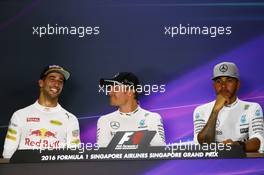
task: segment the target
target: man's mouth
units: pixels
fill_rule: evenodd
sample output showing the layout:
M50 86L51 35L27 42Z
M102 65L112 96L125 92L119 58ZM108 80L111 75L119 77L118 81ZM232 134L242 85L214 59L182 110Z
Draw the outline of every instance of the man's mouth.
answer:
M225 90L220 92L222 93L221 94L227 95L230 94L229 91Z
M50 91L54 93L58 93L59 91L59 89L55 88L50 88Z

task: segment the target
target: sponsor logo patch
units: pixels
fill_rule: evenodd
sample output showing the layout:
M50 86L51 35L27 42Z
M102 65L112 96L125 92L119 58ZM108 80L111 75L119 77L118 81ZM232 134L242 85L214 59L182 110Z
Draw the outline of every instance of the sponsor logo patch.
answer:
M255 113L255 114L258 118L261 114L260 115L260 110L258 108Z
M139 128L146 128L147 126L145 124L145 119L141 119L143 120L140 120L138 129Z
M8 129L8 133L15 135L17 134L17 131L13 129L9 128Z
M27 120L27 122L40 122L40 118L34 117L28 117Z
M224 73L225 72L228 70L228 66L226 64L222 64L219 68L220 71Z
M75 130L73 131L72 132L72 136L74 137L78 137L79 135L79 130Z
M246 110L250 107L249 106L248 104L244 106L244 110Z
M6 139L13 140L11 141L16 141L16 137L12 136L8 134L7 133Z
M247 122L246 117L246 115L242 115L240 119L240 122L241 124L245 124Z
M32 130L31 129L29 136L31 136L40 137L41 139L48 138L56 138L57 133L50 131L44 128L40 128L42 129Z
M216 135L222 135L223 134L222 131L218 130L216 130Z
M110 123L110 127L114 129L118 129L120 127L120 123L115 121L111 121Z
M62 124L63 123L57 120L51 120L50 123L57 126L61 126Z
M243 133L248 133L248 128L241 128L240 131L241 135Z
M80 139L74 139L76 140L72 140L71 143L72 144L79 144L80 143Z

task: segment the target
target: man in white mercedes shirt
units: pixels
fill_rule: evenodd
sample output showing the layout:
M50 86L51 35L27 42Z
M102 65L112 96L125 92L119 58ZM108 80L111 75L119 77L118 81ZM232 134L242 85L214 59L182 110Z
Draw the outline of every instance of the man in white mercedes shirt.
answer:
M238 68L233 62L223 62L215 65L213 75L214 87L216 94L216 100L206 104L199 106L195 109L193 117L194 121L194 142L205 143L220 142L239 145L247 152L253 152L262 151L264 142L264 138L263 115L261 106L256 103L243 101L237 98L236 94L240 86L240 80Z
M45 68L41 74L40 79L38 82L40 89L40 94L38 100L33 104L29 106L19 110L14 113L10 121L5 141L3 155L4 158L11 158L14 153L17 149L51 149L77 145L80 143L79 132L79 124L77 119L74 115L70 113L60 106L58 102L59 96L61 94L63 87L65 81L69 79L70 73L60 66L56 65L50 65Z
M148 111L141 108L138 103L138 93L135 89L140 86L138 78L132 73L128 72L120 72L112 78L100 80L100 86L103 87L110 86L109 92L110 104L112 106L118 107L118 110L109 114L100 117L97 124L97 142L100 147L107 147L114 135L118 131L134 131L147 130L156 131L156 134L150 143L150 146L165 146L165 141L164 130L162 120L159 114Z

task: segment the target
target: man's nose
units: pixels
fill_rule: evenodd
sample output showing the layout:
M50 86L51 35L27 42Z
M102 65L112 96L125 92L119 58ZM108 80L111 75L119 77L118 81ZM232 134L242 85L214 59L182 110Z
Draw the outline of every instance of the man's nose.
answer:
M62 84L58 81L54 81L54 86L56 87L60 87L60 84Z
M221 87L222 89L226 89L226 81L221 81Z

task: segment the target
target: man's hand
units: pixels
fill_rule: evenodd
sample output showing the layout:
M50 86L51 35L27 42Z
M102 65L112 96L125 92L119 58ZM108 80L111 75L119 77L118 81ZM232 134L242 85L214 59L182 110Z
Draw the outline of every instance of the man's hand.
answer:
M230 139L226 139L228 140L224 140L223 142L225 145L228 144L235 145L239 145L239 143Z
M216 123L219 111L222 109L225 104L229 104L230 100L227 96L227 95L218 94L213 109L205 126L199 133L197 139L198 137L198 141L201 145L203 143L207 143L209 144L213 142L215 142L215 137Z
M225 105L230 103L230 99L228 97L221 95L223 94L218 94L216 100L213 110L214 111L219 112L223 107Z

